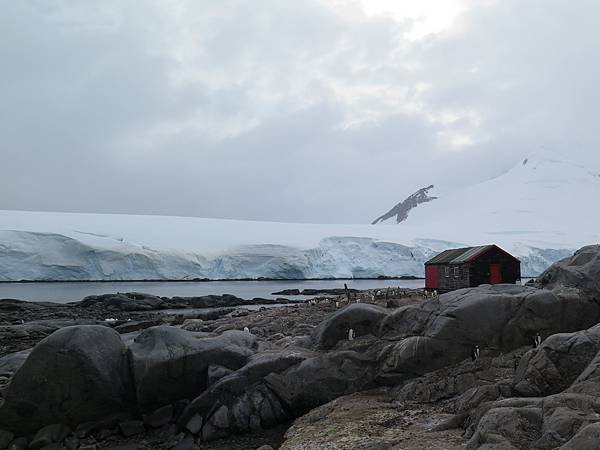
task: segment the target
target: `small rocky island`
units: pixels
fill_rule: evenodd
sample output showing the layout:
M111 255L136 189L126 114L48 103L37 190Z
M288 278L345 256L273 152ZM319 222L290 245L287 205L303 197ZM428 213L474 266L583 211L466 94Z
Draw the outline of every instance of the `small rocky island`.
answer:
M419 291L393 289L335 294L321 294L304 302L256 299L248 301L225 295L188 298L161 298L138 293L95 296L67 305L0 300L0 449L235 449L499 449L597 449L600 436L600 246L588 246L549 268L534 285L489 285L460 290L432 298Z

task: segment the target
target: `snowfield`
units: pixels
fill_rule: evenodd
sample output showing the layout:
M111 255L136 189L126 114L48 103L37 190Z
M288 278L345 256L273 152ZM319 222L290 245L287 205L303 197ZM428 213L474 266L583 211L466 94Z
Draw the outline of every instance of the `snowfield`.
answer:
M309 278L350 278L406 275L423 276L423 261L445 248L494 241L521 257L523 275L535 275L555 261L571 254L573 248L558 244L544 248L513 241L504 237L453 241L413 237L416 230L398 226L344 225L314 225L172 217L51 213L37 212L0 211L0 281L148 280L164 280L266 278L296 279Z
M535 276L556 261L570 255L577 248L600 241L597 225L600 214L595 206L600 195L600 174L590 169L594 164L575 163L557 158L534 158L525 159L502 176L446 194L433 192L439 199L422 204L410 211L406 222L369 225L303 224L178 217L10 211L0 211L0 281L33 280L39 281L60 280L163 280L269 278L291 279L314 278L367 278L381 276L423 276L423 262L435 254L447 248L495 243L522 259L522 276Z

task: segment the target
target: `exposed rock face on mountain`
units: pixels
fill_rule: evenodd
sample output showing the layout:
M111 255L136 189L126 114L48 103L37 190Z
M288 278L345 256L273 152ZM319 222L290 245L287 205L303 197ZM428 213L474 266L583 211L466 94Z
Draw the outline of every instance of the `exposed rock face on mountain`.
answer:
M395 216L396 223L400 223L404 221L408 218L408 213L419 205L423 203L429 202L437 199L437 197L429 196L428 192L435 187L431 184L430 186L422 188L408 197L403 201L396 205L386 213L380 216L373 221L372 224L376 224L392 218Z
M382 430L405 420L404 431L416 422L404 413L418 402L420 425L413 431L418 435L433 432L450 439L457 449L459 434L447 431L453 428L466 428L469 449L592 448L600 417L600 297L592 290L565 285L557 278L552 290L512 285L483 286L453 292L421 301L405 295L389 305L356 303L341 297L320 302L226 317L194 323L194 332L179 328L176 321L121 336L108 326L86 325L63 328L40 342L21 366L19 362L2 394L0 412L1 435L31 440L36 433L56 443L75 430L73 437L103 439L108 430L118 429L121 437L146 436L156 429L161 437L141 448L171 448L180 443L203 445L236 435L258 433L298 418L282 448L304 448L298 430L310 430L312 421L324 419L333 437L344 428L351 436L347 448L361 448L360 434L347 423L335 430L327 417L352 420L343 410L357 401L365 407L373 398L348 395L376 388L380 415L373 407L365 409L374 424L383 421ZM398 437L391 433L369 442L375 445L397 445L403 430ZM576 259L568 269L582 272L597 255L591 249L591 258ZM386 398L397 406L384 413L380 404ZM481 347L481 357L473 362L470 357L474 345ZM532 350L533 337L540 333L543 343ZM424 411L436 418L428 429ZM330 436L318 436L324 447Z

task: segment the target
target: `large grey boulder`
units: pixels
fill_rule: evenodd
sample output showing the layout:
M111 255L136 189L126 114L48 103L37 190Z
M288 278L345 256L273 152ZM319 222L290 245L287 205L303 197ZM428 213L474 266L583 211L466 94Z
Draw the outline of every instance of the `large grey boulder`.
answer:
M439 311L439 304L436 300L426 302L422 305L418 306L413 305L403 306L396 309L390 313L382 321L380 326L379 335L388 339L398 339L409 336L420 335L423 331L432 314Z
M282 373L305 360L309 355L302 351L290 351L282 353L268 353L256 356L246 365L236 372L225 376L219 380L191 402L178 420L180 428L199 435L205 440L209 440L232 433L263 429L289 420L288 408L283 404L281 399L265 384L264 379L266 375Z
M535 448L534 443L540 438L542 423L542 411L540 408L528 407L498 407L489 410L487 414L480 421L476 431L466 445L466 450L487 449L526 449Z
M178 421L179 428L201 436L205 441L233 433L264 429L302 415L311 409L343 395L374 387L375 362L368 359L365 355L351 351L339 351L323 355L313 356L307 353L277 354L258 356L243 368L221 379L204 391L190 403Z
M575 443L587 437L594 429L589 430L577 438L573 444L569 444L581 430L591 424L600 423L600 397L596 394L570 392L572 388L564 392L541 398L513 398L482 404L471 413L471 419L474 432L466 449L484 448L499 444L516 448L533 448L543 450L562 448L578 448ZM527 416L522 413L528 411Z
M539 440L535 443L535 448L546 449L554 449L568 442L572 439L579 429L591 423L600 422L600 398L593 396L571 393L561 393L544 398L543 405L543 421L542 434Z
M23 365L17 370L4 393L5 402L0 406L0 423L10 429L19 433L27 433L37 430L43 426L59 422L73 426L83 422L92 421L115 412L131 409L133 398L125 347L116 331L106 327L90 325L62 328L41 341L33 350Z
M570 441L560 447L560 450L597 450L600 442L600 422L596 422L582 427L579 430Z
M591 245L582 248L575 252L573 256L560 261L554 264L539 276L537 280L542 286L546 287L567 286L596 292L600 292L600 245Z
M588 328L600 321L600 304L592 298L580 295L574 290L551 291L513 285L484 285L479 287L459 290L440 296L440 313L431 316L424 328L423 335L439 339L443 339L465 344L477 344L503 351L508 351L531 343L534 335L538 332L545 336L561 332L577 331Z
M469 356L470 346L452 340L418 336L413 336L387 346L379 355L380 370L381 372L378 376L378 381L382 384L394 385L403 380L416 377L437 369L464 359Z
M576 393L583 394L595 397L600 399L600 349L594 358L566 391Z
M318 348L329 349L333 347L341 340L348 339L348 330L352 328L357 336L367 335L378 335L381 322L388 314L387 310L378 306L369 304L357 303L359 304L352 304L336 312L319 324L314 333L314 340Z
M544 340L541 346L525 355L515 374L514 385L515 392L524 396L545 396L561 392L571 385L591 362L600 350L600 324L589 329L573 333L561 333L553 335Z
M281 373L271 373L264 378L267 386L281 399L288 409L295 417L303 414L315 407L330 401L340 396L370 388L375 387L374 378L377 371L377 363L366 355L351 351L336 351L306 359L298 364Z
M228 331L217 337L199 338L192 333L178 328L166 326L160 326L147 329L134 339L129 348L129 354L134 377L138 404L142 410L154 409L177 400L194 398L208 387L208 368L213 364L233 370L237 370L246 364L250 356L255 353L257 346L256 338L252 334L239 331Z

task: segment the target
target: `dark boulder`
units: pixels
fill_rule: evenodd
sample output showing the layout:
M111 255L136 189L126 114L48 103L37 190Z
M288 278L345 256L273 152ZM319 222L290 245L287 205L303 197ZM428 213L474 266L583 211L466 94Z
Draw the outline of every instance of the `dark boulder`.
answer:
M226 294L222 295L210 295L198 297L193 297L185 298L193 308L204 308L227 307L238 306L246 304L246 300L230 294Z
M45 425L58 422L74 426L80 423L97 419L117 411L127 410L131 407L132 393L124 345L116 331L103 326L75 326L60 329L39 343L22 366L18 369L4 393L5 402L0 407L0 423L17 432L33 432Z
M403 380L416 377L436 369L449 365L467 358L470 352L470 347L451 340L443 340L429 337L413 336L396 343L390 344L382 350L379 356L380 372L377 379L383 385L394 385Z
M292 412L295 417L305 413L311 409L334 399L340 396L370 388L375 386L374 380L377 364L367 356L351 351L340 351L309 358L281 373L271 373L264 378L266 384L283 402L288 410Z
M597 450L600 442L600 422L596 422L582 427L579 430L571 440L559 448L561 450Z
M168 302L159 297L148 294L136 293L119 293L115 294L111 294L95 295L86 297L76 305L86 308L102 307L110 310L121 311L145 311L165 309L169 308Z
M541 286L549 288L560 286L574 287L595 292L600 294L600 245L590 245L582 248L575 252L573 256L560 261L554 264L539 276L537 281Z
M178 421L178 427L199 435L205 440L211 440L233 433L261 430L283 423L339 396L373 386L374 362L355 352L344 351L309 358L304 354L274 355L266 355L256 358L245 367L220 380L191 402Z
M71 432L70 428L61 424L52 424L44 427L37 432L29 445L29 448L34 449L40 449L52 444L60 444Z
M530 345L535 334L549 335L561 332L570 332L588 328L600 321L600 304L593 299L569 290L551 291L513 285L484 285L479 287L459 290L442 295L439 299L439 312L431 316L424 328L423 335L438 339L447 340L462 344L478 345L504 351L509 351L525 345Z
M491 449L523 449L538 448L533 445L539 438L541 434L542 422L542 411L540 408L524 407L498 407L492 409L481 419L475 433L466 445L466 450L472 450L484 448Z
M589 329L573 333L561 333L550 336L544 340L541 346L525 355L515 375L514 384L515 393L525 396L545 396L561 392L571 385L591 362L600 350L600 324Z
M210 365L218 365L229 369L236 370L243 366L256 349L256 339L252 334L239 331L228 331L219 336L210 338L197 338L193 333L173 327L160 326L147 329L135 338L129 348L129 352L135 383L138 403L142 410L154 409L181 399L197 397L208 385L208 369Z
M357 304L352 304L334 313L328 318L319 324L314 333L314 341L318 348L327 349L334 347L338 341L348 339L348 330L352 328L357 336L367 335L378 335L381 322L390 313L385 309L375 305L359 303Z

